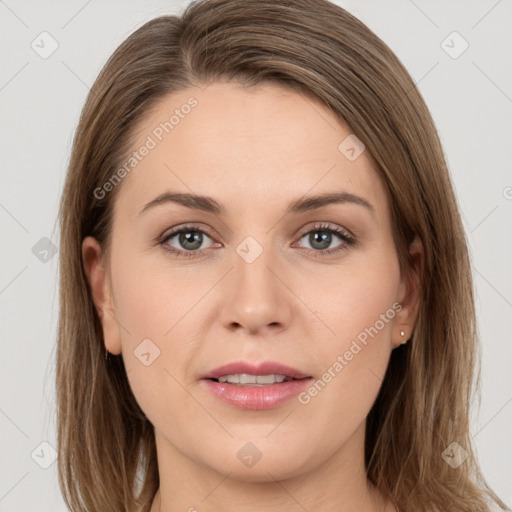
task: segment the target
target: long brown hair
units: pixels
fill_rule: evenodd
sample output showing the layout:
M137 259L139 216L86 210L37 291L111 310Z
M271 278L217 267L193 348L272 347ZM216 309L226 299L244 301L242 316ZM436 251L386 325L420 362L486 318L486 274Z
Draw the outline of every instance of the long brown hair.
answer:
M113 206L119 187L100 199L93 192L112 177L124 160L140 119L162 97L191 86L200 86L218 80L236 81L248 86L266 82L282 85L323 102L365 144L388 191L397 254L403 271L413 268L407 248L416 234L422 241L425 255L420 312L410 343L393 351L380 393L367 419L365 457L368 479L406 512L446 511L483 512L493 500L505 509L505 504L490 490L480 472L469 436L469 410L473 387L479 384L477 335L471 270L465 234L440 142L430 114L410 75L386 44L353 15L325 0L208 0L191 3L180 16L163 16L149 21L127 38L109 59L89 92L76 133L60 206L60 314L58 332L57 372L59 480L64 497L71 511L148 511L159 485L154 430L131 393L121 356L105 360L101 326L84 270L80 243L88 235L94 236L106 252L110 238ZM468 454L468 459L455 469L442 458L447 447L454 442Z

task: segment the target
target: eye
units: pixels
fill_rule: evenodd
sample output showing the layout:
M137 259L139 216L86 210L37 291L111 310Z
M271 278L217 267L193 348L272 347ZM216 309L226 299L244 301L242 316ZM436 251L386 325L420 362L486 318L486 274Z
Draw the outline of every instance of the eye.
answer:
M322 224L316 225L313 228L302 235L301 240L305 238L310 245L307 249L313 251L313 255L321 257L331 255L340 251L346 250L349 246L353 246L356 242L354 237L346 230L338 226L326 224ZM332 248L328 249L336 238L341 241L338 245Z
M189 226L184 226L166 233L162 237L159 242L165 249L179 257L185 257L187 258L196 257L198 251L206 251L209 249L204 247L205 237L212 240L210 236L202 229L201 229L196 226L191 225ZM174 239L174 244L170 242Z

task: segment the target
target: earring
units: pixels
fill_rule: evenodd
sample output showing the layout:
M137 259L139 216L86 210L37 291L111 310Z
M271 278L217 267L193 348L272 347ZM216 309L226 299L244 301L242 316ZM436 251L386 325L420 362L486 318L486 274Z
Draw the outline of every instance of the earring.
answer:
M405 337L405 332L406 331L402 330L401 329L400 334L403 337ZM400 343L402 344L406 344L408 340L405 340Z

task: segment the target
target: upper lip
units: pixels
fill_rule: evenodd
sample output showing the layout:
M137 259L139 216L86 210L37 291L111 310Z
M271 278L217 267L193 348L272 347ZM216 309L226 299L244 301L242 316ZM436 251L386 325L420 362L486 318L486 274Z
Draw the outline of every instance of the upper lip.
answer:
M262 362L258 364L254 364L244 361L237 361L221 366L214 369L202 376L202 379L217 379L222 376L238 374L261 375L271 375L269 374L283 375L289 378L300 379L310 377L296 369L280 363L279 362L269 361Z

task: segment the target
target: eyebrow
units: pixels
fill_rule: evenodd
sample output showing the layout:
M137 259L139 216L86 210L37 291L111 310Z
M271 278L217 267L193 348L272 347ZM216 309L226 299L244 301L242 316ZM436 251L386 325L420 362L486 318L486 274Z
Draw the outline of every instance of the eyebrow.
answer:
M328 193L303 197L293 201L289 204L285 211L285 215L300 213L317 209L332 204L344 204L348 203L358 205L368 209L371 214L375 217L375 208L365 199L357 195L343 191L335 193ZM179 193L166 191L145 205L139 214L139 216L150 209L169 202L176 203L191 209L195 209L221 216L226 212L225 207L211 197L187 193Z

